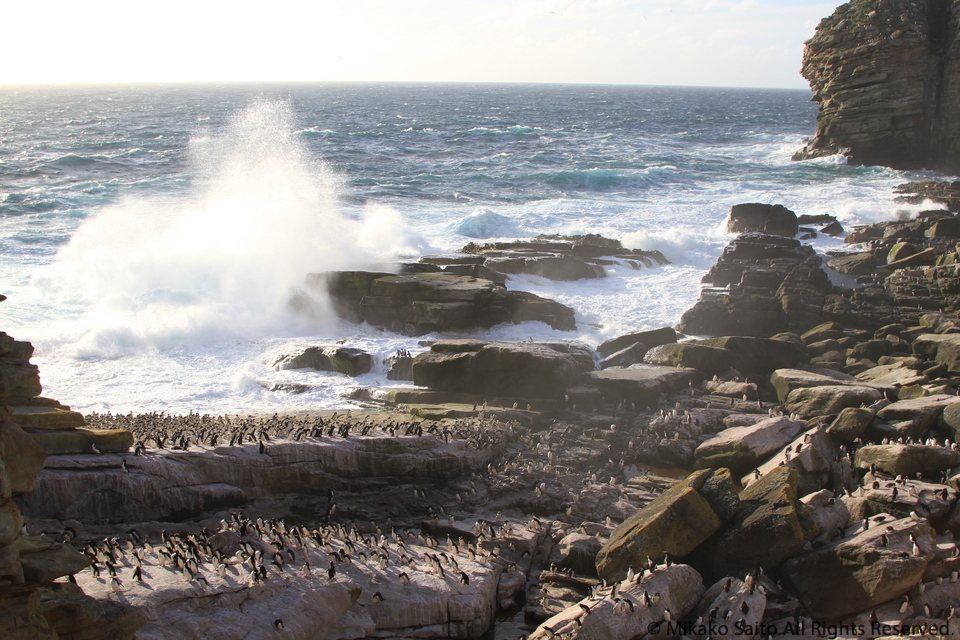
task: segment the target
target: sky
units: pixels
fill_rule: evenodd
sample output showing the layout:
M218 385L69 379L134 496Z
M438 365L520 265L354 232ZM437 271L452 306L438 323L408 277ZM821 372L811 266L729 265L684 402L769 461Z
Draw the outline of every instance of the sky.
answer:
M203 0L51 0L44 2L7 2L4 8L5 31L0 41L0 84L239 81L535 82L802 88L809 86L799 73L804 41L813 35L815 26L841 3L836 1L794 0L264 0L207 1Z

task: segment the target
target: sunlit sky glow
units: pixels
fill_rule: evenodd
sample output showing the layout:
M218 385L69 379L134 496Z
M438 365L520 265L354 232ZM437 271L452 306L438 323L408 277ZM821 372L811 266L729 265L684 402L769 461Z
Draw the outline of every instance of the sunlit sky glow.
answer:
M840 2L805 0L289 0L217 2L181 0L132 2L128 0L52 1L4 3L4 33L0 41L0 84L135 82L256 81L408 81L609 83L671 85L806 88L808 83L799 75L803 45L821 18L830 14Z

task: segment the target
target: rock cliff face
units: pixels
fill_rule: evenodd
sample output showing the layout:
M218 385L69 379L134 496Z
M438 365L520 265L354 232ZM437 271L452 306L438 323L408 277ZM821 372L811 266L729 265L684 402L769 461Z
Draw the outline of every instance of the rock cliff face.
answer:
M951 173L960 172L960 46L958 42L959 0L854 0L838 7L834 14L822 20L812 38L806 43L801 74L809 80L819 110L816 134L793 158L802 159L841 153L857 164L873 164L905 169L926 168Z

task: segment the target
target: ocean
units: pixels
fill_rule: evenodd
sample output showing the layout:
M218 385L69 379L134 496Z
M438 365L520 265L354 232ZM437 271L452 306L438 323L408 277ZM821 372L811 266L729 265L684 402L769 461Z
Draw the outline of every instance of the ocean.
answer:
M833 214L845 227L906 215L919 209L893 201L892 186L936 174L850 166L837 157L794 163L789 158L815 129L816 109L808 91L630 86L451 84L289 84L285 85L208 85L0 87L0 292L10 298L0 305L0 330L34 344L45 393L83 412L240 413L353 406L345 396L356 386L389 385L382 360L400 348L423 352L420 340L336 320L303 318L290 309L289 298L308 272L348 268L390 268L423 255L456 251L468 242L527 238L545 234L597 233L621 240L628 248L659 249L672 264L638 271L609 268L607 278L560 284L532 276L511 277L507 287L545 295L576 308L578 330L562 333L537 322L497 327L481 335L497 339L581 340L591 344L631 331L673 324L698 298L700 279L730 239L723 226L731 205L743 202L781 203L799 214ZM338 340L374 354L375 370L356 379L330 373L269 370L264 354L291 344L329 344ZM305 393L273 392L267 386L292 382L308 387ZM842 241L823 237L814 242L819 251L837 247Z

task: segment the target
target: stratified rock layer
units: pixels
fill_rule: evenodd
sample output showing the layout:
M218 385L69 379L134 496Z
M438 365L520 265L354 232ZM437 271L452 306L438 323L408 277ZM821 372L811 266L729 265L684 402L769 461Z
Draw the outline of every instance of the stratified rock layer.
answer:
M816 134L794 158L801 159L841 153L857 164L875 164L905 169L926 168L955 173L960 167L960 49L957 43L960 4L954 0L854 0L839 6L832 15L822 20L814 36L805 45L802 73L809 81L819 108Z

